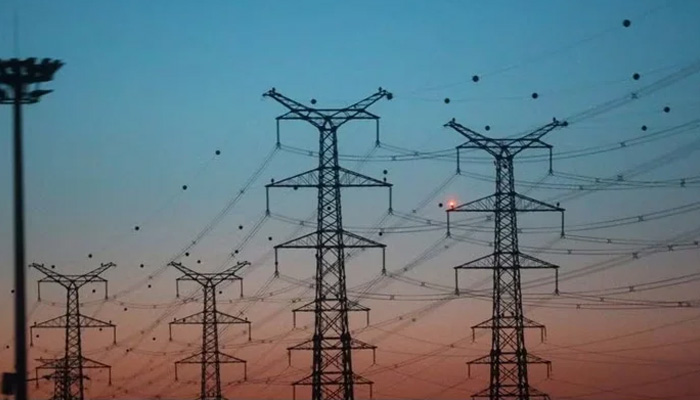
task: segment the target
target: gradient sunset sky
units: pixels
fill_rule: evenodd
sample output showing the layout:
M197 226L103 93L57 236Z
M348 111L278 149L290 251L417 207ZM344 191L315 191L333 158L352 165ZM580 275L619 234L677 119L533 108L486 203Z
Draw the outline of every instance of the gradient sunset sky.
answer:
M198 396L198 367L184 367L175 383L173 363L198 349L201 330L176 326L170 342L167 321L196 312L202 303L175 298L176 270L164 267L174 259L198 271L216 271L239 260L248 260L242 300L236 284L222 289L220 309L252 320L252 342L238 325L221 329L223 351L248 361L248 383L239 365L223 366L227 399L291 399L290 383L310 373L310 354L294 354L290 367L285 348L311 337L312 315L299 315L293 330L291 309L311 300L312 252L288 251L280 253L280 277L275 278L271 246L311 230L316 194L312 191L271 191L271 216L265 216L265 184L314 167L319 135L304 123L282 123L280 149L275 148L275 118L286 110L261 94L271 88L308 105L313 98L319 107L341 107L371 95L381 86L395 94L370 108L381 117L381 146L375 149L374 124L354 121L340 129L341 165L394 184L394 215L387 215L387 191L347 189L342 193L345 228L387 244L387 276L381 276L381 253L374 250L358 253L346 264L351 295L372 309L369 327L362 314L350 317L356 337L378 346L376 365L369 354L354 353L354 369L375 382L374 396L380 399L463 399L488 385L488 367L475 367L469 380L465 362L489 352L488 332L478 332L473 342L470 327L490 317L490 278L487 272L460 272L461 297L454 296L454 266L489 253L493 234L485 215L454 217L464 224L448 239L439 203L464 202L493 193L493 162L485 153L464 152L459 176L453 150L464 138L442 126L451 118L486 135L501 137L525 133L556 118L572 120L569 127L552 132L545 140L554 146L554 174L549 176L546 153L534 150L522 154L515 166L520 193L566 207L567 237L559 237L559 215L521 215L521 250L561 266L560 296L555 296L552 272L523 272L526 316L548 326L544 344L536 331L528 331L528 351L554 362L549 379L543 366L530 366L530 383L558 400L700 399L700 247L700 161L700 43L700 2L631 0L517 1L208 1L65 2L0 0L0 57L52 57L67 63L48 87L56 91L25 110L25 139L28 261L50 265L67 273L83 273L109 261L118 265L103 274L109 280L110 298L105 302L99 285L82 290L83 313L118 324L117 346L108 332L85 332L85 355L113 366L113 385L108 388L106 372L90 373L89 398L192 398ZM0 115L0 264L1 272L0 370L12 369L11 109L3 106ZM60 315L65 297L59 288L46 285L38 303L35 282L42 274L29 270L30 323ZM62 332L41 331L33 340L31 359L61 355ZM43 381L31 396L46 399L54 388ZM357 398L368 398L367 388L357 387ZM183 286L183 293L196 293L196 286Z

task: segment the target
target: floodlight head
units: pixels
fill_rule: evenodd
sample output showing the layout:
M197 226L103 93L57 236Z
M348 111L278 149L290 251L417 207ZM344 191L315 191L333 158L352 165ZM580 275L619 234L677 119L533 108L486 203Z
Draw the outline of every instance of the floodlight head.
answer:
M20 84L31 84L51 81L55 72L64 64L59 60L55 60L44 58L41 62L37 62L37 58L28 58L24 60L14 58L9 60L0 60L0 83L12 86Z
M47 90L37 89L27 93L27 98L32 100L32 102L38 102L38 101L40 97L50 93L54 91L52 90Z
M6 86L11 89L13 93L6 89L2 90L0 94L0 103L6 104L14 102L17 97L21 103L28 104L38 102L40 97L51 92L50 90L44 90L37 88L40 83L52 81L55 74L63 65L62 61L45 58L39 62L36 58L29 58L22 60L15 58L7 60L0 59L0 86ZM33 90L28 90L30 85L34 85Z

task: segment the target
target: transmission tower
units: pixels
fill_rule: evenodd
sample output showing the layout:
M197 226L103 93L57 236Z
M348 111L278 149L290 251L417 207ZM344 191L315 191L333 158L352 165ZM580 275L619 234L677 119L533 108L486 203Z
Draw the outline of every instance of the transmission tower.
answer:
M218 273L202 273L194 271L176 262L169 263L185 275L176 280L177 295L179 298L179 282L184 281L193 281L202 286L203 294L203 310L189 316L174 320L169 324L170 340L172 340L172 325L202 325L202 343L200 351L175 363L175 379L178 379L177 367L181 364L201 364L201 385L200 400L222 400L220 364L242 363L244 367L244 379L247 379L246 361L224 353L219 350L218 325L225 324L248 324L248 337L250 341L250 323L247 319L243 319L218 311L216 303L216 291L219 284L228 281L241 281L242 286L242 278L235 274L244 267L251 264L245 261L240 262L226 270Z
M311 374L293 383L294 390L299 385L312 386L312 400L354 400L354 384L370 384L370 397L373 382L353 372L351 350L369 349L374 351L376 347L351 337L348 320L348 312L359 311L368 313L369 309L347 299L345 264L346 248L380 248L384 251L386 246L342 229L341 187L389 187L389 208L391 212L391 184L339 167L338 156L337 131L342 125L351 120L376 120L378 142L379 117L367 111L370 106L384 97L391 100L392 94L380 88L376 93L348 107L335 109L309 107L282 95L273 88L263 95L275 100L288 109L287 113L277 117L277 143L279 147L279 121L284 120L302 120L312 125L319 131L319 154L318 167L283 180L266 185L269 194L269 188L316 188L318 192L317 217L317 227L316 231L277 245L274 250L277 255L277 249L314 249L316 253L315 300L294 310L294 312L313 312L315 316L313 337L287 350L312 350L313 365ZM274 273L278 274L278 264L276 256ZM269 215L269 195L266 208Z
M556 120L519 138L494 139L482 135L452 120L444 125L451 128L467 138L467 142L457 147L458 161L460 149L482 149L494 157L496 168L496 189L495 194L447 209L449 235L449 216L451 212L487 212L494 213L495 229L493 253L455 267L456 290L459 291L458 274L459 269L493 269L492 317L472 327L473 332L477 329L491 329L492 339L490 354L468 362L468 366L482 364L490 364L490 384L488 388L474 394L472 398L487 398L491 400L509 399L526 400L536 398L549 400L549 396L529 385L528 378L528 364L545 364L549 375L551 362L528 353L525 345L524 328L539 328L544 339L544 326L523 316L521 288L521 269L554 269L558 281L558 266L525 254L519 251L517 217L517 212L561 212L563 236L563 208L547 204L516 192L514 179L513 160L520 153L527 149L548 149L550 153L550 173L552 146L542 141L543 137L554 129L569 124ZM558 284L554 291L558 293Z
M100 362L82 356L82 348L81 333L83 329L90 328L104 329L109 328L113 330L113 343L116 343L116 326L110 322L103 321L81 314L79 289L89 283L104 283L106 300L108 295L108 288L107 281L99 275L116 264L111 263L104 264L90 272L80 275L59 274L53 270L54 266L48 268L41 264L34 263L30 266L47 275L37 282L39 300L41 300L41 293L40 289L42 283L56 283L66 288L66 312L62 315L43 322L33 324L30 328L30 344L33 345L34 329L65 329L65 348L63 357L56 359L38 359L40 365L35 369L37 386L38 386L40 370L50 370L54 371L48 376L54 383L54 393L51 400L84 400L84 380L89 379L83 372L87 369L107 369L109 373L109 384L111 384L111 367Z

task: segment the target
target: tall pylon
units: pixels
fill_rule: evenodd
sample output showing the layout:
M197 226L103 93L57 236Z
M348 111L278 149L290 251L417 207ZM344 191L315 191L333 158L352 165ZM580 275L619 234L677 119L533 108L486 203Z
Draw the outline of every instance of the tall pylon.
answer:
M569 125L556 120L521 137L515 138L495 139L487 137L461 125L453 119L444 126L451 128L467 138L467 142L457 147L457 155L461 149L482 149L494 157L496 168L496 190L494 194L447 209L448 231L450 236L449 215L453 212L487 212L494 213L495 229L493 253L455 267L456 292L459 293L458 274L459 269L493 269L492 317L471 329L490 329L492 334L490 354L468 362L468 366L479 364L490 364L490 384L488 388L474 394L472 398L487 398L491 400L512 399L522 400L537 399L549 399L548 395L529 385L528 377L528 364L545 364L549 375L551 362L527 353L524 335L524 328L539 328L544 339L544 326L523 316L521 285L521 269L554 269L558 281L558 266L520 252L518 245L517 212L561 212L563 233L563 208L539 201L515 192L513 161L518 154L527 149L549 149L551 173L551 146L540 139L556 128ZM558 294L558 284L554 290Z
M201 383L200 400L222 400L220 364L242 363L244 367L244 379L247 379L246 361L219 351L218 325L225 324L248 324L248 338L251 339L250 322L246 319L235 317L217 310L216 297L217 286L226 281L240 281L242 286L242 278L237 275L238 271L250 264L246 261L242 261L224 271L217 273L202 273L194 271L176 262L169 263L185 275L176 280L176 291L179 298L179 282L184 281L193 281L202 286L203 296L203 310L189 316L173 320L169 323L170 339L172 341L172 325L202 325L202 342L200 351L175 363L175 379L178 379L177 367L181 364L201 364Z
M117 266L112 263L103 264L99 267L87 273L80 275L59 274L53 270L54 266L48 268L41 264L34 263L29 266L41 272L46 276L37 282L39 300L41 300L41 283L57 283L67 290L65 314L39 323L34 323L30 328L30 344L33 345L34 329L53 329L60 328L65 330L65 348L63 357L56 359L37 359L41 363L35 370L37 386L39 381L39 370L50 370L54 371L48 376L54 381L54 393L51 400L84 400L84 380L89 379L83 372L87 369L107 369L109 373L109 384L111 384L111 367L103 363L82 356L82 346L81 333L83 329L90 328L104 329L108 328L113 330L113 343L116 344L116 326L110 322L100 320L81 314L80 309L80 288L90 283L103 283L105 288L105 300L108 296L108 285L106 280L100 276L105 270Z
M312 350L313 362L311 374L293 383L294 390L299 385L312 386L312 400L354 400L354 384L370 385L370 397L373 382L353 372L351 350L368 349L375 351L376 347L351 337L347 312L358 311L366 312L370 310L347 298L345 263L345 248L380 248L383 252L386 246L343 229L341 206L341 187L389 187L389 209L391 210L391 184L339 167L337 135L338 128L350 120L376 120L378 142L379 116L366 111L371 105L383 98L392 99L392 94L381 88L374 94L348 107L334 109L309 107L282 95L273 88L262 96L272 98L288 109L287 113L277 117L277 143L279 147L279 121L284 120L303 120L314 126L319 131L319 154L318 167L266 186L269 194L269 188L316 188L318 192L317 201L317 230L313 232L275 246L275 273L278 274L277 250L282 249L314 249L316 253L315 298L312 302L298 308L294 312L313 312L315 316L313 337L287 350ZM269 195L266 209L269 215Z

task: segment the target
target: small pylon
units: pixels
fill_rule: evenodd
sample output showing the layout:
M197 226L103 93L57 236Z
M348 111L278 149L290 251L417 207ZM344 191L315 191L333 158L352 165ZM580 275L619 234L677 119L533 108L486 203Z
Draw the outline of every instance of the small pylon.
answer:
M539 201L516 192L513 167L513 158L526 149L537 148L550 150L550 171L551 169L551 146L541 140L548 132L568 124L556 120L522 137L502 139L489 138L459 124L453 119L445 125L467 137L467 142L457 147L457 155L461 149L482 149L494 157L496 168L496 192L492 195L447 209L448 236L450 232L449 215L453 212L491 212L495 215L494 253L455 267L455 283L459 294L458 273L459 269L493 269L493 291L492 318L474 326L471 329L490 329L492 334L491 350L489 355L468 362L468 366L483 364L490 365L490 384L488 388L474 394L473 398L529 400L536 398L548 400L549 396L530 386L528 378L528 364L545 364L549 375L551 362L528 353L525 345L524 328L540 329L544 340L544 326L524 317L522 305L521 280L521 269L554 269L558 279L558 266L525 254L519 251L517 212L562 212L562 236L564 227L563 208ZM558 294L558 284L554 290ZM459 174L459 157L457 157Z
M236 273L250 263L243 261L226 270L218 273L200 273L192 270L175 261L169 264L181 271L185 275L176 280L177 295L179 298L179 281L193 281L202 286L204 303L202 311L183 318L176 319L169 324L170 340L172 340L172 325L202 325L202 343L200 352L175 362L175 379L178 380L178 364L201 364L201 385L200 400L222 400L220 364L233 363L242 363L244 367L244 380L247 379L246 361L219 351L218 330L217 326L221 324L248 324L248 339L251 339L250 321L243 319L218 311L216 303L216 287L226 281L243 281Z
M105 289L105 300L108 296L108 290L107 281L99 275L106 270L117 265L111 263L103 264L94 270L81 275L74 275L60 274L41 264L34 263L30 266L47 275L38 281L38 296L41 301L41 293L40 289L42 283L58 283L67 290L66 314L38 323L34 323L30 328L30 345L33 345L34 329L65 329L65 352L63 357L58 359L37 359L41 363L35 370L37 387L39 383L39 370L53 370L49 377L54 383L54 393L51 400L84 400L84 380L89 379L84 373L84 369L107 369L109 374L109 384L111 384L111 367L100 362L84 357L82 351L81 330L87 328L108 328L113 330L113 341L116 345L116 326L110 322L103 321L81 314L79 292L80 288L89 283L104 283Z

